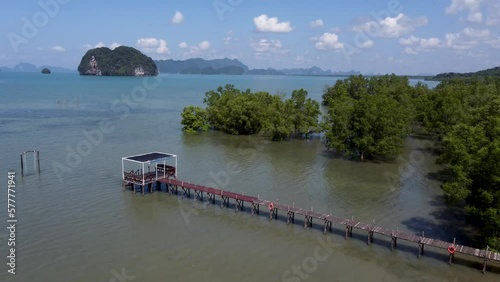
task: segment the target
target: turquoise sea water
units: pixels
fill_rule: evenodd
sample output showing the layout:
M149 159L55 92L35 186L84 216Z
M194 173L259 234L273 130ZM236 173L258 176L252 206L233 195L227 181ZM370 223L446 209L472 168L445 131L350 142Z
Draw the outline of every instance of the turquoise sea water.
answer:
M1 150L0 181L5 188L8 171L16 171L17 251L16 276L6 273L6 264L1 268L0 281L117 281L123 271L134 281L464 281L498 281L500 276L494 273L480 274L480 260L457 256L458 263L450 267L443 251L428 249L424 257L417 260L417 246L401 242L397 251L391 253L389 240L376 237L373 245L366 245L366 234L356 233L353 239L344 240L341 227L335 225L333 234L325 235L319 230L304 230L301 224L289 225L229 209L225 209L159 193L143 196L121 190L121 157L152 151L170 152L179 155L179 178L201 184L225 184L221 188L310 208L381 225L446 240L456 237L462 242L470 242L462 211L446 208L435 176L440 170L431 151L425 150L430 144L425 139L409 138L401 157L393 163L363 163L344 160L328 154L319 140L268 143L258 137L232 136L219 133L182 134L180 122L181 109L188 105L202 105L204 93L221 85L232 84L241 89L291 93L292 89L305 88L313 98L320 101L324 85L332 85L337 78L329 77L161 75L157 78L113 77L84 77L73 74L6 73L0 72L0 146ZM19 156L24 150L39 150L41 155L41 175L34 175L30 161L28 176L21 178ZM1 189L0 223L7 225L6 189ZM332 247L324 250L325 260L312 262L317 246L323 246L325 241ZM0 233L0 254L7 262L6 227ZM241 173L228 174L228 164L237 164ZM90 142L88 138L100 130L99 142ZM80 159L70 159L73 152L79 152ZM300 266L304 275L293 273ZM389 182L387 176L398 179Z

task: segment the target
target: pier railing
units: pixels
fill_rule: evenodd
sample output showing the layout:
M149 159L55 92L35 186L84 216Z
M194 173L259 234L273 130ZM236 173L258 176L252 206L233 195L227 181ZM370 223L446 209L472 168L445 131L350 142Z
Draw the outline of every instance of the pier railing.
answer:
M486 270L488 261L500 262L500 254L489 250L489 248L483 249L479 249L458 244L454 241L450 242L425 237L424 234L412 234L375 225L375 223L363 223L352 219L347 219L328 214L300 208L282 203L277 203L257 197L222 190L186 182L171 178L164 178L156 180L156 190L162 190L162 182L166 187L166 191L171 194L181 195L190 199L192 191L195 199L203 201L205 196L208 202L215 204L217 196L219 197L221 206L228 206L231 199L235 201L235 206L237 210L243 210L245 203L251 204L251 214L259 214L260 207L263 206L269 210L269 220L278 219L278 212L283 212L287 218L287 224L294 223L295 215L300 215L304 217L304 228L308 228L313 226L313 220L318 221L323 227L324 233L331 232L333 224L344 226L345 230L345 239L352 237L353 229L355 229L367 232L368 236L367 243L369 244L373 243L373 238L375 234L382 236L391 238L391 249L397 248L397 240L403 240L418 244L418 257L423 256L424 252L424 247L428 246L447 251L449 258L449 264L451 264L456 253L467 255L483 259L483 274ZM140 185L143 196L146 186L136 183L138 176L134 174L126 174L129 178L128 182ZM149 192L153 193L153 186L148 184ZM133 184L133 191L136 192L136 188ZM124 191L126 186L124 183Z

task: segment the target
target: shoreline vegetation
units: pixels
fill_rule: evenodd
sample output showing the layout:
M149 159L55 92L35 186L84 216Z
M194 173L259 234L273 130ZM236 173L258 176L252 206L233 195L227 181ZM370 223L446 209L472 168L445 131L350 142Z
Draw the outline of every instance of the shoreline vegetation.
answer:
M500 77L453 77L443 81L434 90L421 83L411 86L408 78L392 75L366 77L359 75L336 81L335 85L325 87L322 104L328 111L320 118L320 104L309 97L305 89L294 90L287 100L285 93L252 92L239 90L230 85L206 92L204 100L205 108L190 106L183 108L181 123L185 132L216 130L235 135L260 135L277 142L292 138L309 138L314 134L319 134L322 138L326 148L350 158L359 160L374 159L391 160L400 154L404 141L412 132L412 128L421 128L436 140L436 147L439 154L437 163L447 167L451 172L451 178L442 184L445 198L450 205L462 204L474 223L479 229L479 236L475 239L483 248L487 245L496 250L500 249Z

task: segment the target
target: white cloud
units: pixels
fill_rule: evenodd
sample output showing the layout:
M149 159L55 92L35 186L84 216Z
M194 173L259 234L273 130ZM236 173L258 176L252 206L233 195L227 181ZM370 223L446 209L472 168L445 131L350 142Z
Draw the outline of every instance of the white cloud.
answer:
M413 45L419 42L420 42L420 38L418 38L412 35L411 37L407 38L401 38L399 41L400 44L405 45Z
M483 22L483 17L481 12L476 12L468 15L467 20L470 22L475 23L479 23Z
M172 21L173 24L179 24L183 22L184 20L184 16L181 12L177 11L176 11L171 21Z
M402 38L399 40L399 44L407 46L402 53L412 55L418 54L421 51L430 51L434 49L445 47L444 42L440 39L435 37L429 38L421 38L413 36L408 37L410 38Z
M445 14L456 14L463 11L468 11L467 21L474 23L479 23L483 22L483 16L481 12L481 6L485 0L452 0L452 3L445 10Z
M311 39L316 40L316 44L315 45L316 49L321 50L326 50L343 49L343 44L339 42L338 36L336 34L332 33L324 33L321 37L317 38L313 38Z
M452 0L452 3L446 8L445 13L448 14L455 14L459 12L464 10L468 10L471 12L475 12L479 10L482 2L484 1L482 0Z
M412 48L410 47L406 47L404 51L405 54L415 55L419 53L418 52Z
M489 45L490 47L497 48L500 46L500 39L492 33L489 29L477 29L468 27L456 33L448 33L441 39L435 37L429 38L420 38L413 36L406 38L402 38L398 41L401 45L410 46L412 51L427 51L438 48L446 48L454 50L458 52L464 52L477 46ZM404 53L410 54L410 49L406 48Z
M209 50L212 44L208 41L203 41L196 45L190 45L186 42L182 42L178 44L178 47L184 50L183 52L183 56L194 56L198 55L203 52Z
M464 28L462 31L462 33L466 36L473 38L477 38L481 39L488 38L491 36L491 33L489 29L482 29L480 30L472 28Z
M374 41L372 40L368 40L359 45L357 46L363 49L365 49L373 47L374 43Z
M445 38L444 42L445 46L446 47L457 50L465 50L470 49L475 46L479 42L468 40L467 40L463 34L459 33L449 33L445 35Z
M98 43L94 45L88 44L83 45L83 47L86 51L87 50L94 48L98 48L107 47L111 49L112 50L120 46L122 46L122 44L115 42L114 42L108 46L102 42L98 42Z
M114 42L108 47L112 50L113 50L118 47L122 46L122 44L115 42Z
M280 40L276 40L260 39L260 40L256 42L252 42L250 45L256 53L264 53L268 52L279 53L282 48L282 44Z
M432 37L434 38L430 38L426 39L425 38L420 40L420 47L425 48L433 48L438 47L441 45L442 41L438 38Z
M50 49L53 51L60 52L64 52L67 50L63 47L58 45L54 45L56 46L52 46Z
M208 50L209 49L211 45L209 41L202 41L202 42L198 44L199 49L202 51Z
M287 33L292 31L293 29L290 22L279 22L278 18L274 17L269 18L266 14L263 14L259 16L254 18L253 20L256 27L257 31L261 32L280 33Z
M162 39L152 38L142 38L138 40L137 41L137 46L146 53L163 55L170 54L166 41Z
M232 40L233 42L233 36L232 38L233 31L232 29L228 30L227 35L227 36L223 38L224 45L225 44L229 44Z
M310 26L313 28L321 28L325 25L324 24L322 19L317 19L315 20L311 22L310 21Z
M404 35L412 31L416 28L427 24L428 22L427 17L421 17L413 19L401 13L397 16L392 18L388 17L382 20L376 21L368 21L362 24L353 27L353 32L363 32L369 35L379 37L399 37Z
M442 45L442 41L438 38L435 37L431 38L420 38L413 36L412 36L408 38L401 38L399 41L400 45L415 46L421 49L427 49L441 47Z

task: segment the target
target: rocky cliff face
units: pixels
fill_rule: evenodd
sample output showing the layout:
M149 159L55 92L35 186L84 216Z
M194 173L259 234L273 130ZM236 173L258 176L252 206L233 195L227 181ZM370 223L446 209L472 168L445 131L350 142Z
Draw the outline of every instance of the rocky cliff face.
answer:
M89 70L87 70L86 74L91 75L101 75L102 73L98 66L98 64L94 56L92 56L92 58L89 63Z
M126 76L154 76L158 74L158 70L156 65L152 59L133 48L124 46L120 46L112 50L106 47L91 49L83 56L80 64L78 70L81 75Z

